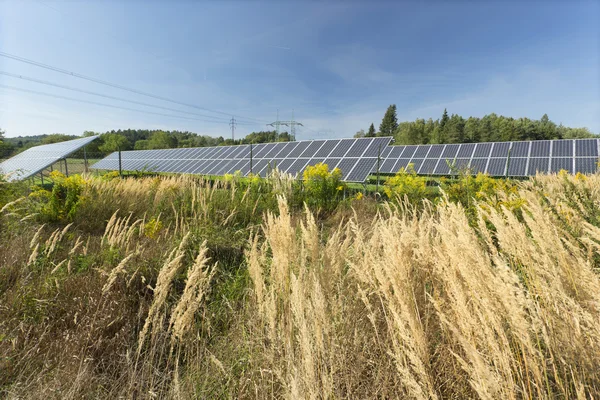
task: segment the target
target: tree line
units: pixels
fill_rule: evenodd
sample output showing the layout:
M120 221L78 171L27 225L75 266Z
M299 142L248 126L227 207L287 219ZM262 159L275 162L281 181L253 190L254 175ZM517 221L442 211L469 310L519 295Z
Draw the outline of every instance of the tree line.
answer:
M367 132L359 130L354 137L393 136L396 144L429 144L470 143L499 141L516 141L587 138L596 137L588 128L573 128L552 122L546 113L538 120L500 116L494 113L486 115L481 118L473 117L465 118L457 114L448 115L446 108L439 119L416 119L415 121L398 123L396 111L396 105L390 105L386 111L377 132L372 123Z
M372 122L366 132L362 129L356 133L354 137L394 136L394 144L418 144L471 143L494 141L514 141L556 139L568 139L598 137L586 128L573 128L554 123L546 113L538 120L500 116L493 113L480 118L474 117L465 118L457 114L448 114L446 109L439 119L418 119L414 121L398 122L396 105L392 104L387 109L377 130ZM253 132L242 138L234 140L198 134L194 132L134 129L114 130L101 133L86 130L82 136L100 135L99 139L87 145L88 154L97 157L116 151L196 147L289 141L291 137L287 132L265 131ZM8 158L35 145L54 143L78 138L74 135L56 134L5 138L5 132L0 129L0 159Z
M125 130L113 130L102 133L87 131L83 132L84 137L99 135L98 139L86 146L87 153L95 156L105 155L114 151L161 149L169 148L207 147L225 145L250 144L283 141L290 141L290 136L287 132L265 131L253 132L242 138L234 140L208 136L186 131L172 131L132 129ZM10 157L31 147L38 145L54 143L79 138L74 135L58 134L40 135L10 138L3 138L4 131L0 131L0 159Z

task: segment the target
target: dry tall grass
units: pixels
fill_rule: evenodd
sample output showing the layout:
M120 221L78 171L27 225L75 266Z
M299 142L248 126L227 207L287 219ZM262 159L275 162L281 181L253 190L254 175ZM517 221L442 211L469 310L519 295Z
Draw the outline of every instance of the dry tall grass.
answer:
M443 203L416 216L408 206L397 208L390 206L367 227L350 222L324 238L308 211L300 230L293 225L284 201L280 201L280 216L268 215L263 230L266 241L261 246L255 236L248 255L249 270L254 286L255 311L260 322L253 332L257 348L253 378L261 393L271 392L289 398L356 398L379 397L440 398L592 398L600 394L600 280L594 266L600 235L598 228L582 221L578 238L568 232L578 226L565 226L544 207L542 199L560 205L562 214L579 215L584 209L572 209L564 197L564 188L555 175L524 185L517 195L525 201L520 219L511 211L481 205L478 229L473 229L460 205ZM584 185L597 193L598 176L587 180Z
M376 214L316 220L312 210L294 211L282 195L270 212L262 194L228 181L214 184L187 177L130 179L109 181L91 180L82 209L71 226L35 225L16 210L0 211L11 232L2 232L0 252L0 393L9 398L392 398L579 399L600 397L600 176L576 177L544 175L520 184L512 202L478 202L470 212L449 201L421 206L382 204ZM286 180L276 176L275 190L281 194L290 191ZM155 235L144 231L150 220L165 224ZM242 257L236 257L239 236L247 243ZM503 208L502 204L518 204L516 211Z

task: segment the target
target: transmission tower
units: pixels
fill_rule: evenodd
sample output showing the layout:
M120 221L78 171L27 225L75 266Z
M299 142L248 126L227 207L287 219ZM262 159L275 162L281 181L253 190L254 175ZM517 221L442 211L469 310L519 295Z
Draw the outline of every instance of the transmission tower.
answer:
M279 135L280 126L282 125L285 126L290 127L290 140L295 141L296 139L296 127L299 126L303 126L303 124L299 122L294 120L294 111L292 111L292 119L288 121L283 121L279 120L279 114L277 111L277 120L269 124L266 125L268 126L275 127L276 129L277 134Z
M234 141L234 134L236 123L236 121L234 117L232 115L232 117L229 124L231 126L232 136L232 141Z

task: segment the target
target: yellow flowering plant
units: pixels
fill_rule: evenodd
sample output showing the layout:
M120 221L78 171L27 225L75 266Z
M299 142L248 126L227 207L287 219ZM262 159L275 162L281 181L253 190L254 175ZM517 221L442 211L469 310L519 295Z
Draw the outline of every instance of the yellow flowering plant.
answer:
M388 198L402 200L407 198L410 203L415 204L420 204L423 199L427 197L426 178L417 175L412 163L405 168L401 168L396 175L388 179L385 183L383 189Z
M86 199L82 194L88 182L81 175L74 175L67 177L59 171L54 171L49 174L53 182L52 190L49 191L39 188L33 190L29 197L36 205L37 210L42 217L51 221L72 220L78 207Z
M324 163L317 163L316 165L307 167L303 174L304 185L306 194L306 200L307 204L329 211L334 209L342 198L346 186L342 179L342 171L337 168L330 171L328 165Z

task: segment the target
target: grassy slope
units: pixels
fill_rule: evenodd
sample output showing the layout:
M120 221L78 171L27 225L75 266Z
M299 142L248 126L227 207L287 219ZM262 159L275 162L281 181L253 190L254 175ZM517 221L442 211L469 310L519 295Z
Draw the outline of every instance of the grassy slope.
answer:
M452 201L418 207L379 204L367 198L342 204L335 211L315 216L295 203L278 200L275 193L293 195L285 185L234 186L184 177L147 178L105 181L96 177L83 187L82 200L71 220L49 221L45 202L31 199L4 206L28 189L11 185L0 189L0 391L6 397L51 398L139 398L170 397L193 398L374 398L583 398L600 396L600 283L598 272L600 233L600 176L578 177L552 176L521 183L504 198L470 202L468 211Z

